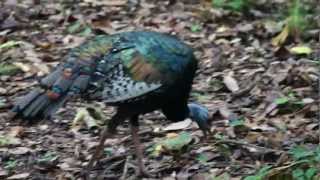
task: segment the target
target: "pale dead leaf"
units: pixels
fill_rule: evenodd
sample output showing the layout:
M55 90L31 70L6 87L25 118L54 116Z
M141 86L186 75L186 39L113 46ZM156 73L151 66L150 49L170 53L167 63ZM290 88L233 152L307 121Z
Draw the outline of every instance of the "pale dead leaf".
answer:
M18 155L22 155L27 153L31 151L31 149L26 147L15 147L14 149L10 149L9 153L11 154Z
M77 111L76 115L72 122L72 128L75 129L79 128L83 122L86 124L89 129L94 128L92 127L97 127L97 125L96 121L90 114L86 108L78 108Z
M169 131L178 130L185 129L190 126L192 122L191 119L186 119L186 120L174 123L169 124L169 125L162 129L165 131Z
M8 176L9 173L7 172L9 171L3 170L0 166L0 177L3 177Z
M16 67L20 68L23 72L29 72L31 69L30 65L23 63L19 62L15 62L13 63Z
M47 64L43 63L35 63L34 65L38 71L37 74L37 76L42 76L49 73L50 71L50 69Z
M27 49L24 51L25 55L25 59L33 63L39 63L43 62L41 60L41 57L40 59L38 53L34 51L34 50L30 48L31 49ZM26 47L29 45L23 45Z
M102 6L100 5L109 6L122 6L127 4L127 0L85 0L83 1L87 3L91 3L95 6Z
M173 138L178 136L178 134L176 133L168 133L166 136L166 138Z
M236 80L237 79L235 79L229 74L225 76L224 75L223 81L226 86L231 92L235 92L239 90L240 89Z
M30 173L23 173L19 174L16 174L7 178L9 180L24 179L28 178L30 175Z
M305 98L301 100L303 101L302 102L305 104L310 104L314 102L315 100L311 98Z

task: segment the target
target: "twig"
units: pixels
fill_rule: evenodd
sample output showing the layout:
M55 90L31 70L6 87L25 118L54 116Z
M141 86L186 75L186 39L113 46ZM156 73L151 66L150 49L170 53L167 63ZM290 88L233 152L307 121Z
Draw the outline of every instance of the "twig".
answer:
M98 162L100 162L100 164L104 164L111 161L120 160L124 159L127 155L128 157L128 153L124 153L122 154L113 156L102 159Z
M125 180L127 175L128 169L128 165L129 157L128 155L125 161L124 170L123 168L123 173L120 179L123 180Z
M215 144L220 143L228 143L237 145L246 146L252 147L256 149L259 149L265 152L271 152L284 153L285 151L273 149L272 148L268 148L260 146L259 146L245 142L238 141L234 140L226 139L220 140L220 139L216 142L215 143Z
M128 135L124 137L119 140L118 144L121 144L125 142L130 140L131 139L131 135ZM147 130L143 130L138 132L139 136L152 132L152 129L145 129Z

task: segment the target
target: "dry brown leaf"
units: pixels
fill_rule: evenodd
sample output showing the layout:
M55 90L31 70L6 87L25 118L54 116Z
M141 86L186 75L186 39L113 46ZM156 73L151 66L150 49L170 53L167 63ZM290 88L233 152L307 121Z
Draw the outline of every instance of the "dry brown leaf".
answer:
M275 37L273 38L271 43L273 44L271 45L278 47L285 43L285 40L286 42L288 35L289 37L289 27L287 23L283 29L280 34L279 34Z
M8 135L12 137L21 137L24 132L24 127L20 126L14 126L12 127L11 127L9 132Z

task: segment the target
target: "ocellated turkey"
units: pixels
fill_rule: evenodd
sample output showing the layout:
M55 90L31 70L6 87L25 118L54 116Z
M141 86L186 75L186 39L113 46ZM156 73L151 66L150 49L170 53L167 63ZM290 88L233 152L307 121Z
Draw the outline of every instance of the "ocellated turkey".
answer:
M89 164L90 169L93 165L95 160L99 157L105 141L109 137L115 134L117 126L127 119L129 119L136 154L138 161L140 173L145 173L144 166L142 161L143 155L138 136L138 119L140 115L157 110L161 110L166 117L172 121L180 121L189 117L196 122L204 133L206 134L208 130L208 110L200 105L193 103L188 103L189 94L191 90L193 80L198 66L198 62L193 53L191 48L176 38L172 36L154 32L137 32L127 32L110 35L99 35L76 48L72 49L60 64L48 75L40 80L39 85L26 95L18 100L11 111L14 117L19 117L30 120L49 117L70 98L81 95L81 97L105 102L107 105L116 106L117 110L116 114L108 121L106 126L101 135L99 144Z

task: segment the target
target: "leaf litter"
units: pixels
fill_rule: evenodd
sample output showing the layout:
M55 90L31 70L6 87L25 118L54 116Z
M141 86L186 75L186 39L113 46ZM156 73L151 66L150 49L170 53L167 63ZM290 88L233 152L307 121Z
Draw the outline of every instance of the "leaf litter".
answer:
M319 123L317 122L319 98L318 94L319 78L319 40L310 38L304 44L289 40L293 32L289 29L287 21L272 19L272 12L266 9L281 7L286 1L267 3L265 9L252 7L251 18L219 8L212 8L209 2L175 1L132 0L106 1L85 0L57 3L50 1L43 3L36 1L18 1L6 0L0 3L0 93L0 165L0 178L25 179L36 177L43 179L79 177L80 172L86 164L98 141L98 134L89 127L101 128L101 123L111 117L114 112L112 107L105 107L97 114L104 114L99 119L86 108L87 102L78 101L70 102L56 114L52 121L41 121L36 125L20 126L17 122L6 120L7 111L14 98L36 83L33 77L47 74L63 57L69 49L77 46L95 34L104 33L108 34L132 30L152 30L176 35L194 48L196 55L200 61L200 70L194 82L191 99L206 105L212 115L211 122L211 134L207 140L202 139L201 131L188 120L178 123L171 124L158 112L148 114L141 119L140 135L145 151L145 163L149 170L160 177L171 179L180 177L195 178L216 177L222 179L239 179L254 172L263 165L278 166L272 173L277 174L291 167L289 158L285 158L287 150L298 144L312 146L319 143ZM123 176L123 172L127 168L125 178L135 178L135 161L132 155L128 124L124 123L115 137L106 141L104 153L99 166L92 174L118 179ZM81 115L86 125L73 130L72 121ZM154 151L158 151L158 156L152 156ZM77 110L84 113L76 114Z

